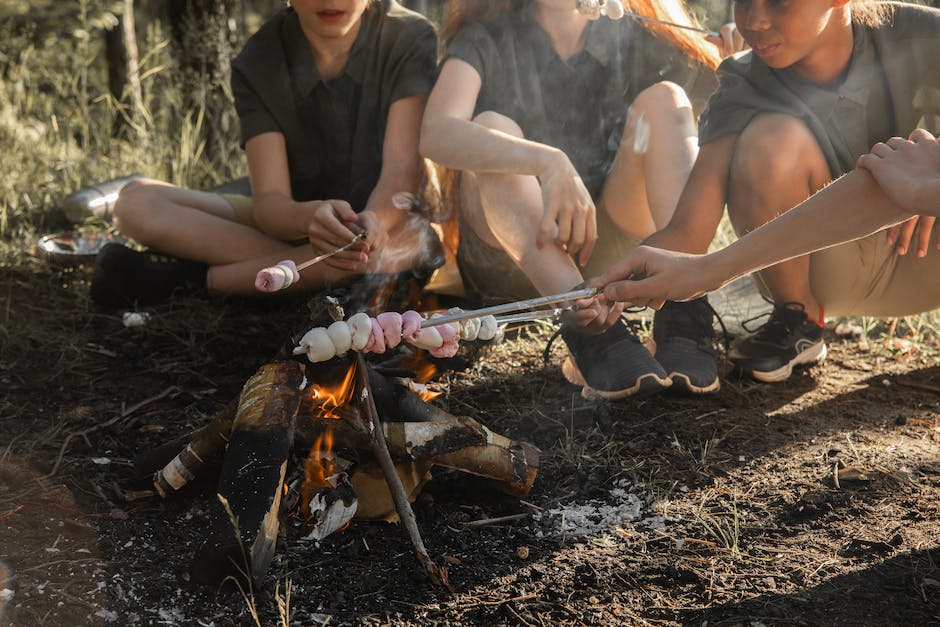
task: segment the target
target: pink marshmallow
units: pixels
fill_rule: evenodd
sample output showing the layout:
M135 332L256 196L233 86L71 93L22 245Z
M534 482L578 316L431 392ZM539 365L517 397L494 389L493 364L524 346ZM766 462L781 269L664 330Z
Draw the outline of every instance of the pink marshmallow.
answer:
M456 336L444 341L444 342L440 347L429 349L429 352L432 356L440 358L447 358L452 357L457 353L459 346L459 336ZM442 326L450 326L448 325L439 325Z
M459 339L459 328L455 328L457 325L449 323L438 325L436 327L442 338L445 343L453 339Z
M402 337L413 339L421 329L422 316L413 310L408 310L402 314Z
M383 330L386 347L393 350L401 341L402 337L402 325L403 327L402 315L396 312L382 312L376 317Z
M386 347L384 335L384 331L378 320L375 318L371 318L371 323L372 329L370 333L369 340L364 349L365 352L380 354L382 354L386 351Z
M265 268L258 272L255 282L256 289L263 292L273 292L281 290L298 281L300 277L295 264L292 260L284 260L272 267Z

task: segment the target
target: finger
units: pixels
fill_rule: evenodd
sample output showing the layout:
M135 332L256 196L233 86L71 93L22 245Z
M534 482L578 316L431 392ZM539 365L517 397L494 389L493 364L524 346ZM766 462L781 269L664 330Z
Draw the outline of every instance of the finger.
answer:
M587 230L587 215L577 215L573 221L570 241L568 245L569 252L573 255L582 250L585 243L585 239Z
M883 158L887 156L893 152L893 149L883 142L878 142L871 149L870 153L878 156Z
M894 150L897 150L911 143L906 139L899 137L891 137L885 142L887 146Z
M918 257L922 257L926 256L930 244L932 229L936 218L929 216L922 216L918 224L917 248L916 253Z
M553 212L546 211L541 222L536 243L538 248L543 248L546 242L552 241L556 239L557 228L556 219L556 214Z
M935 136L926 130L919 128L910 133L909 140L915 143L919 143L927 141L932 142L937 140Z
M891 246L897 241L899 229L899 225L895 225L886 229L886 245Z
M559 214L556 221L557 227L557 232L556 241L559 245L570 246L571 242L572 225L571 223L573 218L571 209L563 209Z
M916 228L918 220L918 216L901 224L899 230L895 247L897 254L902 255L906 254L910 246L911 239Z
M345 222L357 222L359 215L354 211L349 203L345 201L337 199L331 199L327 201L332 207L336 215Z
M584 240L579 257L579 261L582 266L586 265L590 259L596 245L598 237L597 230L596 208L591 213L590 218L585 223L586 228Z

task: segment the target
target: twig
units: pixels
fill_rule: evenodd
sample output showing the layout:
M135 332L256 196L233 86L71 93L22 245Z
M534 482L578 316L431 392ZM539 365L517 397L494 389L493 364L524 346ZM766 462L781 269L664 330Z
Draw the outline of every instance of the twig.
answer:
M74 431L69 433L61 445L59 453L51 470L45 477L49 478L53 477L56 473L63 459L65 453L73 437L81 437L86 438L89 434L110 426L127 417L141 408L151 403L161 399L180 390L177 386L170 386L157 395L143 400L129 408L124 409L120 414L105 422L80 431Z
M301 263L296 266L298 272L335 255L348 249L356 243L364 238L364 234L361 233L354 236L354 237L350 242L331 251L323 254Z
M902 386L907 387L914 389L936 393L940 394L940 387L926 384L911 382L900 381L896 381L895 383Z
M480 527L499 524L506 522L510 522L523 519L531 515L527 513L519 513L521 514L510 515L499 517L476 520L465 523L465 527Z
M362 404L371 423L370 428L371 435L370 442L374 454L382 470L401 521L406 530L415 549L419 561L432 582L448 589L452 589L448 581L446 568L435 564L428 554L418 529L414 514L391 457L375 404L366 368L366 363L361 352L356 351L356 368L362 392Z

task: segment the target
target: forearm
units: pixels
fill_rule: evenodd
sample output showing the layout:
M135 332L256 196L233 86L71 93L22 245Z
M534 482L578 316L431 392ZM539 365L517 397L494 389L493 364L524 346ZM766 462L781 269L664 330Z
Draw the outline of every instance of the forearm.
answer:
M502 173L538 176L547 170L552 162L564 156L557 148L518 137L485 127L472 121L450 117L436 120L426 120L422 130L421 145L422 155L448 168L475 172Z
M885 227L902 221L912 215L888 199L869 173L863 170L856 170L844 176L788 212L742 237L726 248L709 256L709 265L728 281L786 260L869 235Z
M282 241L293 241L306 238L308 234L308 226L313 217L313 207L311 203L295 201L290 197L280 192L273 191L254 194L254 218L259 227L267 234Z

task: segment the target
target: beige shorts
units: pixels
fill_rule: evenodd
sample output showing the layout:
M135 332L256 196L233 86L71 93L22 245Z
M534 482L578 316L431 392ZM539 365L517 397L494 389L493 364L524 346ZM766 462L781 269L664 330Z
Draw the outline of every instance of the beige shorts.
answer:
M864 315L878 317L890 317L911 315L940 308L940 253L932 243L925 257L920 258L910 252L903 256L897 255L887 243L885 232L879 232L865 238L811 254L810 270L811 288L815 297L823 306L827 315Z
M507 254L500 249L494 249L480 238L460 216L460 232L457 261L466 294L480 299L505 301L536 297L539 293L531 282ZM600 211L597 218L598 240L589 262L580 269L585 280L601 274L639 245L638 239L623 232L616 226L605 211Z
M253 199L249 196L238 194L233 194L223 193L218 195L223 198L234 209L235 215L235 219L238 223L258 229L258 227L254 219L253 210Z

